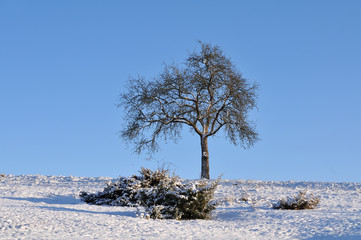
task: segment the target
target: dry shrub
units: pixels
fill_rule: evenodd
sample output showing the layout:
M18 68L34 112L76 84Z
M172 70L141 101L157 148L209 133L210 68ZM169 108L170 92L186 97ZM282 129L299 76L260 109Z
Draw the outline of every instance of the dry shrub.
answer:
M312 194L306 194L306 193L305 189L304 191L299 191L299 193L295 196L280 200L275 204L273 204L273 208L276 209L294 210L313 209L320 203L320 198L315 196Z

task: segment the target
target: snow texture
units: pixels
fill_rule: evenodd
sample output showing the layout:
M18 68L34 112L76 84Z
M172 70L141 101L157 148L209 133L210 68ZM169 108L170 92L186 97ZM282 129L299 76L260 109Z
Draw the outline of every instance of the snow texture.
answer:
M215 194L215 199L220 203L214 211L212 220L156 220L143 218L144 209L132 207L105 206L89 205L80 201L79 196L80 191L91 192L97 192L103 190L107 181L117 180L103 177L95 178L29 175L23 176L15 176L9 175L0 177L0 239L306 239L310 240L323 239L335 240L333 239L352 240L361 239L361 183L296 182L267 182L248 180L221 180ZM304 189L320 198L320 203L315 209L307 210L279 210L271 208L278 200L293 196Z

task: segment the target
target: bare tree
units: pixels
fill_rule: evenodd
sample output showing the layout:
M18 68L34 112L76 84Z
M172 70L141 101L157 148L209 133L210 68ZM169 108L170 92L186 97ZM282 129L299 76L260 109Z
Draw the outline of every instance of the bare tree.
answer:
M219 47L200 42L201 51L189 54L183 67L175 65L166 65L163 71L156 77L149 81L141 77L130 79L127 93L121 94L119 106L124 108L126 113L125 119L127 124L121 135L126 141L135 142L135 152L139 153L146 149L152 152L159 150L157 142L158 138L164 138L165 142L169 138L175 141L180 137L182 126L188 126L200 137L201 149L201 177L209 180L209 162L208 139L223 129L231 143L247 148L253 145L258 138L253 123L248 120L248 112L256 107L257 91L257 84L247 82L233 64L230 59L225 56Z

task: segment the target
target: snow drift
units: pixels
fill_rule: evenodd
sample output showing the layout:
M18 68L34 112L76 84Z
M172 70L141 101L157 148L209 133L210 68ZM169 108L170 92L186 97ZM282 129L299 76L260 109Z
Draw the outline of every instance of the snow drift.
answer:
M361 183L298 182L271 182L247 180L221 180L215 194L215 200L219 203L210 220L154 220L141 217L143 208L89 205L79 200L80 191L93 192L101 191L106 185L106 181L115 181L116 179L101 177L95 178L85 177L42 176L38 175L15 176L9 175L0 178L0 239L171 239L307 239L311 240L320 239L361 239ZM271 208L278 201L294 195L303 190L320 197L320 203L315 209L307 210L279 210Z

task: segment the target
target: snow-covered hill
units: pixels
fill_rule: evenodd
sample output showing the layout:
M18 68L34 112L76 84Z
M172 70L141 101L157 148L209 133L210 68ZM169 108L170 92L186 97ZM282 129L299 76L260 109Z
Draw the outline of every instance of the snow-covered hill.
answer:
M67 177L57 176L10 176L0 177L0 239L263 239L307 239L311 240L320 239L361 239L361 183L290 182L272 182L233 180L222 180L216 192L216 199L220 204L214 212L212 220L159 220L145 219L138 216L142 209L126 207L116 207L89 205L80 201L78 196L81 191L94 192L103 190L107 181L115 179L101 177L97 178ZM317 209L296 211L288 210L274 210L271 205L282 198L294 195L305 188L310 193L320 196L321 202Z

